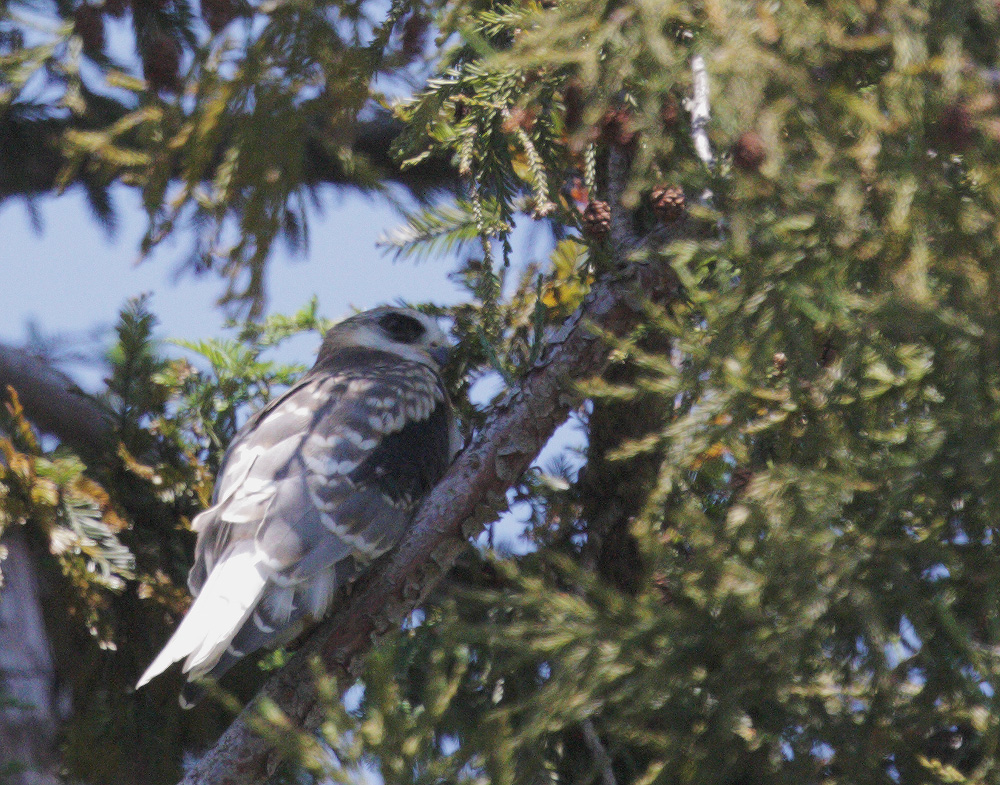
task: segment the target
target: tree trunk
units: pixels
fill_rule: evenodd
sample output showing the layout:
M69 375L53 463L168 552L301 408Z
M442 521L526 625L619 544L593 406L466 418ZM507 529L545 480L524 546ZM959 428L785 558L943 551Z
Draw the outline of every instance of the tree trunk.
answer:
M58 782L57 731L66 707L57 690L53 657L43 618L36 563L21 525L8 528L0 542L6 551L6 557L0 563L4 583L0 591L0 779L6 785L53 785Z

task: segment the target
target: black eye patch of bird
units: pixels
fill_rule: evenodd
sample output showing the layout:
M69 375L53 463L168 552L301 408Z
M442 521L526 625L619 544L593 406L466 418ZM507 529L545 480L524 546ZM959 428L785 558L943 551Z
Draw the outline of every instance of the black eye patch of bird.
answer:
M284 644L328 613L337 591L402 538L419 503L443 475L460 446L454 413L440 374L450 344L435 320L412 309L384 306L349 317L332 328L325 336L315 365L298 383L250 418L231 443L220 468L210 508L198 515L192 525L198 536L188 584L195 599L176 631L136 684L138 688L182 658L189 681L181 695L181 705L190 706L200 697L199 678L218 679L246 654Z
M392 312L386 314L379 319L378 324L395 340L402 343L414 343L423 336L426 330L423 324L418 320L406 314Z

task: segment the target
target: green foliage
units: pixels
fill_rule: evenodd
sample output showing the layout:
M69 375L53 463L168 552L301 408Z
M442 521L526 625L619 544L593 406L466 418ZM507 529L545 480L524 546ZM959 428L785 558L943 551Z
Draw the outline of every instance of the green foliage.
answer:
M64 453L45 455L24 415L15 391L8 389L9 398L0 418L0 431L11 435L0 440L0 534L7 526L24 524L30 520L42 533L65 578L73 585L76 596L71 610L105 646L110 643L109 631L101 617L101 611L106 608L108 590L121 590L125 580L134 578L135 558L117 537L127 524L114 509L106 490L84 475L85 466L76 456Z
M1000 21L994 4L903 0L442 3L429 6L274 3L240 11L255 18L244 36L192 37L186 99L168 98L105 66L105 76L137 98L114 122L63 136L71 168L140 185L150 217L149 248L190 217L200 228L195 257L228 278L233 297L262 295L264 260L275 238L305 239L304 208L316 176L302 162L316 145L366 188L383 183L349 147L358 112L372 99L391 109L405 129L393 148L404 168L447 161L462 193L456 202L418 205L384 244L402 258L456 251L467 303L425 311L450 316L459 347L448 380L473 431L490 415L464 400L470 385L490 374L512 387L532 369L598 275L613 276L626 251L583 217L587 202L608 200L617 228L645 239L640 263L676 274L683 294L667 305L644 304L644 325L615 346L609 371L586 386L587 467L577 475L566 464L525 477L512 498L527 503L531 554L501 558L472 551L424 607L424 618L379 647L367 661L362 707L348 713L328 677L317 673L326 713L316 741L267 706L258 727L290 757L286 774L351 779L362 764L376 765L387 782L769 783L995 782L1000 664L997 451L1000 440L1000 313L997 306L1000 113L996 91ZM100 477L67 454L44 455L23 424L12 424L1 481L5 521L36 520L72 542L63 570L100 586L121 581L170 617L182 610L186 533L179 523L207 502L212 476L246 409L259 407L302 369L265 360L262 353L297 332L324 329L315 307L247 326L235 339L181 344L207 366L160 358L145 305L136 302L122 318L107 399L121 421L123 464ZM73 77L74 35L63 22L42 43L0 48L0 105L20 126L40 121L25 91L48 68L67 112L95 103ZM70 730L72 771L95 782L113 780L116 763L89 769L80 751L110 727L118 741L150 705L130 713L108 696ZM426 79L397 102L371 87L379 72L414 76L404 37L431 17L439 39ZM691 96L693 55L704 57L711 81L711 165L696 154L682 96ZM667 184L683 189L687 213L668 226L648 195ZM549 234L521 260L510 233L533 220ZM187 5L170 3L164 13L188 30ZM116 503L133 526L126 537L109 516ZM625 182L611 182L613 162L625 162ZM188 737L175 719L173 755ZM115 542L135 546L132 568ZM104 620L106 607L91 603L91 619Z
M205 460L214 472L226 448L249 412L262 408L274 395L276 389L290 385L305 370L304 366L282 364L261 358L261 354L295 335L310 332L324 332L331 324L318 316L318 303L315 299L293 316L272 315L260 323L250 322L242 326L236 338L195 341L173 341L176 345L191 352L209 365L210 372L204 374L185 361L174 362L161 377L173 392L176 408L159 423L165 432L186 442L193 458Z
M481 204L495 203L506 225L517 194L534 186L512 163L525 150L501 126L523 91L555 118L536 122L552 133L565 118L568 85L584 86L582 142L610 103L623 100L639 133L623 202L637 206L652 184L669 177L690 194L711 186L714 205L693 208L688 235L654 248L649 261L669 265L684 284L684 301L649 309L643 329L618 346L616 366L634 369L591 384L592 424L614 407L628 406L642 433L599 456L592 440L585 477L566 486L528 484L537 554L492 564L473 556L426 608L425 622L373 656L365 687L376 696L403 684L399 707L390 720L376 698L361 717L391 728L437 702L423 675L433 661L462 673L446 711L411 745L421 756L387 778L410 781L459 755L467 774L498 782L603 779L640 783L987 782L996 779L998 658L996 523L1000 505L992 470L997 450L1000 328L994 288L998 197L995 8L897 2L805 4L623 4L610 13L593 3L455 10L450 22L463 41L444 57L441 76L402 111L412 130L404 156L448 150ZM486 252L462 271L476 304L455 311L469 361L515 380L529 355L515 325L531 324L532 303L555 304L556 264L542 268L541 290L525 275L514 297L502 298L504 274ZM695 50L706 53L712 78L713 144L721 154L715 172L704 171L682 133L661 127L663 107L677 90L690 91L686 61ZM619 484L652 468L625 538L602 546L601 516L614 510L588 497L604 472ZM450 223L432 210L415 219L398 245L469 241L475 201ZM576 152L572 132L553 144L534 143L551 181ZM579 285L601 261L594 249L576 256L568 281ZM607 578L606 561L618 559L631 573L628 589Z
M465 250L470 244L480 239L480 231L484 230L491 235L509 231L510 227L501 221L493 203L481 205L482 217L478 222L475 213L475 207L472 203L460 201L453 205L448 204L429 207L408 217L407 222L380 240L380 245L392 250L397 258L414 257L418 259L433 255Z

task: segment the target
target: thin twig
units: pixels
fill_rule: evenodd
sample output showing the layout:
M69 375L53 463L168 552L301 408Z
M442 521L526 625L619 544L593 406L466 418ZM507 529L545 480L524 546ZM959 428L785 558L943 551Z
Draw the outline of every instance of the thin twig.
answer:
M582 721L582 726L585 743L592 754L601 771L603 785L617 785L617 781L613 770L612 761L604 745L600 739L592 722L589 718Z

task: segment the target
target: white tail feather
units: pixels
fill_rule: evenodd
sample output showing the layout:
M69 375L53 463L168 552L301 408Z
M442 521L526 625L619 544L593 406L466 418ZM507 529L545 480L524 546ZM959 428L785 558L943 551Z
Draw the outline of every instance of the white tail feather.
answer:
M245 549L226 555L214 566L199 594L174 634L137 682L137 689L164 671L174 662L187 658L183 669L197 676L207 672L216 663L257 604L267 583L266 570L252 544Z

